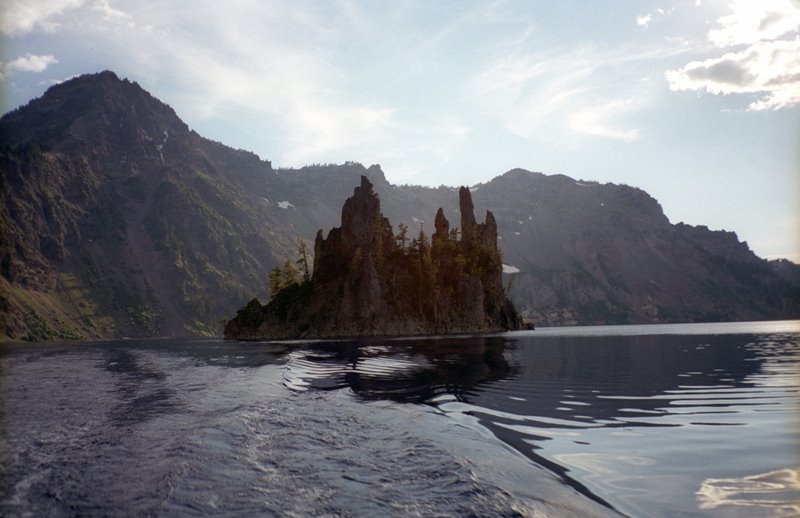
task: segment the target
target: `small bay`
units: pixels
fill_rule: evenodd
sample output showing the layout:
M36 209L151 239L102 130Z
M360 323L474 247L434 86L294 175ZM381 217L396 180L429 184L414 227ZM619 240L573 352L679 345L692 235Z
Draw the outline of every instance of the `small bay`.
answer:
M390 515L575 516L775 516L800 514L800 321L746 323L550 328L493 335L250 343L213 340L134 340L82 343L14 344L0 346L0 442L1 452L0 515L57 515Z

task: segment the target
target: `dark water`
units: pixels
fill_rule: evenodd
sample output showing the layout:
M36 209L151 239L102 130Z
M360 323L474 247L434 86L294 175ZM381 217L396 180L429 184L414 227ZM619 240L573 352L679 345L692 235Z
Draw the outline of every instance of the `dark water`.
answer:
M0 453L0 516L70 515L455 516L800 516L800 322L773 323L549 329L492 336L263 344L210 341L130 341L84 344L27 344L0 347Z

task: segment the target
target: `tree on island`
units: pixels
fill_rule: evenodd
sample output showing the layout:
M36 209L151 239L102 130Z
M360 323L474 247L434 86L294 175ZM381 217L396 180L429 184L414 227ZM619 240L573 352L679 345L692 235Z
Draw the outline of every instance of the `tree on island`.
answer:
M304 240L300 239L298 246L298 258L294 262L288 258L284 263L282 268L276 266L268 273L268 283L271 295L270 300L274 299L278 293L292 285L309 282L311 278L309 270L309 250ZM302 272L302 279L298 281L298 275ZM298 264L301 268L299 271L294 265Z
M408 232L408 226L401 222L398 225L398 234L395 238L397 246L399 247L400 251L405 252L407 246L408 240L407 234Z
M299 239L298 254L299 256L296 262L301 268L303 275L303 281L306 282L310 280L309 263L309 254L308 249L306 243L303 239Z

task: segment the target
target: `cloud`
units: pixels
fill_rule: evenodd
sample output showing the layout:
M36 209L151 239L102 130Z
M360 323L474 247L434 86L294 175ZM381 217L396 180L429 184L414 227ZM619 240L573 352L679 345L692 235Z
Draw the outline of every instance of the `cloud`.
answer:
M470 106L462 112L448 112L448 103L458 103L457 87L441 88L432 81L442 62L429 63L431 55L440 55L471 35L469 23L482 23L483 17L465 15L452 22L458 26L450 31L447 24L414 23L409 18L418 19L419 11L403 14L402 9L419 9L408 4L377 13L388 23L377 24L371 2L340 11L333 4L311 3L311 8L299 9L291 2L252 3L247 7L220 9L216 2L195 2L190 10L119 3L119 7L131 15L141 29L150 24L152 31L126 31L124 39L114 40L99 27L93 29L105 40L104 53L125 56L125 64L142 84L156 92L201 133L228 143L233 133L248 133L238 144L252 150L282 166L349 160L383 164L388 171L402 165L408 174L432 173L438 165L458 158L471 130L463 121Z
M592 45L550 54L519 52L502 56L472 78L467 88L468 101L482 107L491 117L498 118L508 131L521 137L560 141L572 144L576 138L590 136L631 143L641 137L641 130L633 125L633 117L650 102L656 88L643 86L640 75L650 62L681 51L670 48L653 52L627 53L612 49L599 49Z
M81 0L41 0L37 1L25 0L8 0L2 4L2 17L0 17L0 32L10 36L28 33L38 29L48 32L53 32L58 29L59 24L53 21L55 17L68 10L80 7L85 2Z
M761 41L776 39L790 32L796 32L800 26L800 7L791 0L737 0L730 4L731 13L721 17L717 20L720 27L709 32L708 36L710 41L719 47L724 47L742 44L749 44Z
M666 75L671 90L704 90L713 94L755 93L763 95L760 99L751 103L747 109L753 111L785 108L800 104L800 37L793 40L780 40L756 43L739 52L728 53L719 58L691 62L681 69L668 71Z
M388 108L380 108L353 106L334 107L308 99L307 102L299 102L292 107L287 119L293 133L300 136L281 158L290 163L302 163L311 157L315 160L319 160L343 149L352 149L362 142L367 141L377 133L382 133L388 130L392 123L393 110Z
M599 105L586 107L576 110L568 116L568 124L575 132L601 137L629 142L637 140L640 133L638 129L627 129L620 127L619 123L611 122L618 119L620 115L633 109L635 104L634 99L615 99Z
M800 35L790 39L779 39L800 32L800 8L789 1L765 0L761 2L738 1L730 5L731 13L718 19L719 27L710 31L707 36L715 46L727 50L722 56L693 61L678 69L668 70L665 74L671 91L704 91L717 95L742 94L760 94L760 98L748 105L748 111L773 110L791 107L800 104Z
M92 6L92 10L100 13L106 21L118 23L131 27L135 27L135 24L131 15L124 11L114 8L110 5L108 0L97 0Z
M212 129L219 121L227 133L231 129L251 131L251 148L281 165L297 165L317 161L353 160L382 162L387 157L403 157L399 149L413 148L444 160L461 141L451 136L453 126L438 123L433 115L421 122L425 127L424 135L415 131L416 125L404 122L409 117L375 82L374 74L370 67L345 68L334 52L345 40L349 44L362 40L375 47L373 30L359 12L351 10L331 16L324 5L313 9L297 9L290 3L252 4L246 9L220 9L215 2L196 2L190 12L126 5L125 9L142 27L151 26L151 30L129 31L122 42L109 41L105 49L108 53L125 55L144 84L166 83L175 89L165 100L183 114L190 114L190 124L205 124ZM423 143L437 142L437 146L421 151ZM213 136L224 140L228 138L221 133Z
M0 78L4 78L11 74L18 72L29 72L40 73L46 70L49 66L59 62L53 55L36 55L28 53L9 62L4 64L0 64Z
M644 28L648 28L652 22L659 18L661 18L675 14L676 10L676 6L673 6L667 10L660 8L656 8L653 12L642 15L636 15L636 24Z
M636 24L643 27L647 28L650 23L652 20L652 14L648 13L649 14L638 16L636 18Z

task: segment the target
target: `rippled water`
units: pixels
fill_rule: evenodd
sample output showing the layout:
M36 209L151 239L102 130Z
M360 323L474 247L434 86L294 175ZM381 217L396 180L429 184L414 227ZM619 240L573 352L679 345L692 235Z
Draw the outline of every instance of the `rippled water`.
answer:
M277 343L234 343L215 341L133 341L84 344L29 344L2 347L0 515L355 515L606 516L800 516L800 323L775 323L546 329L492 336Z

